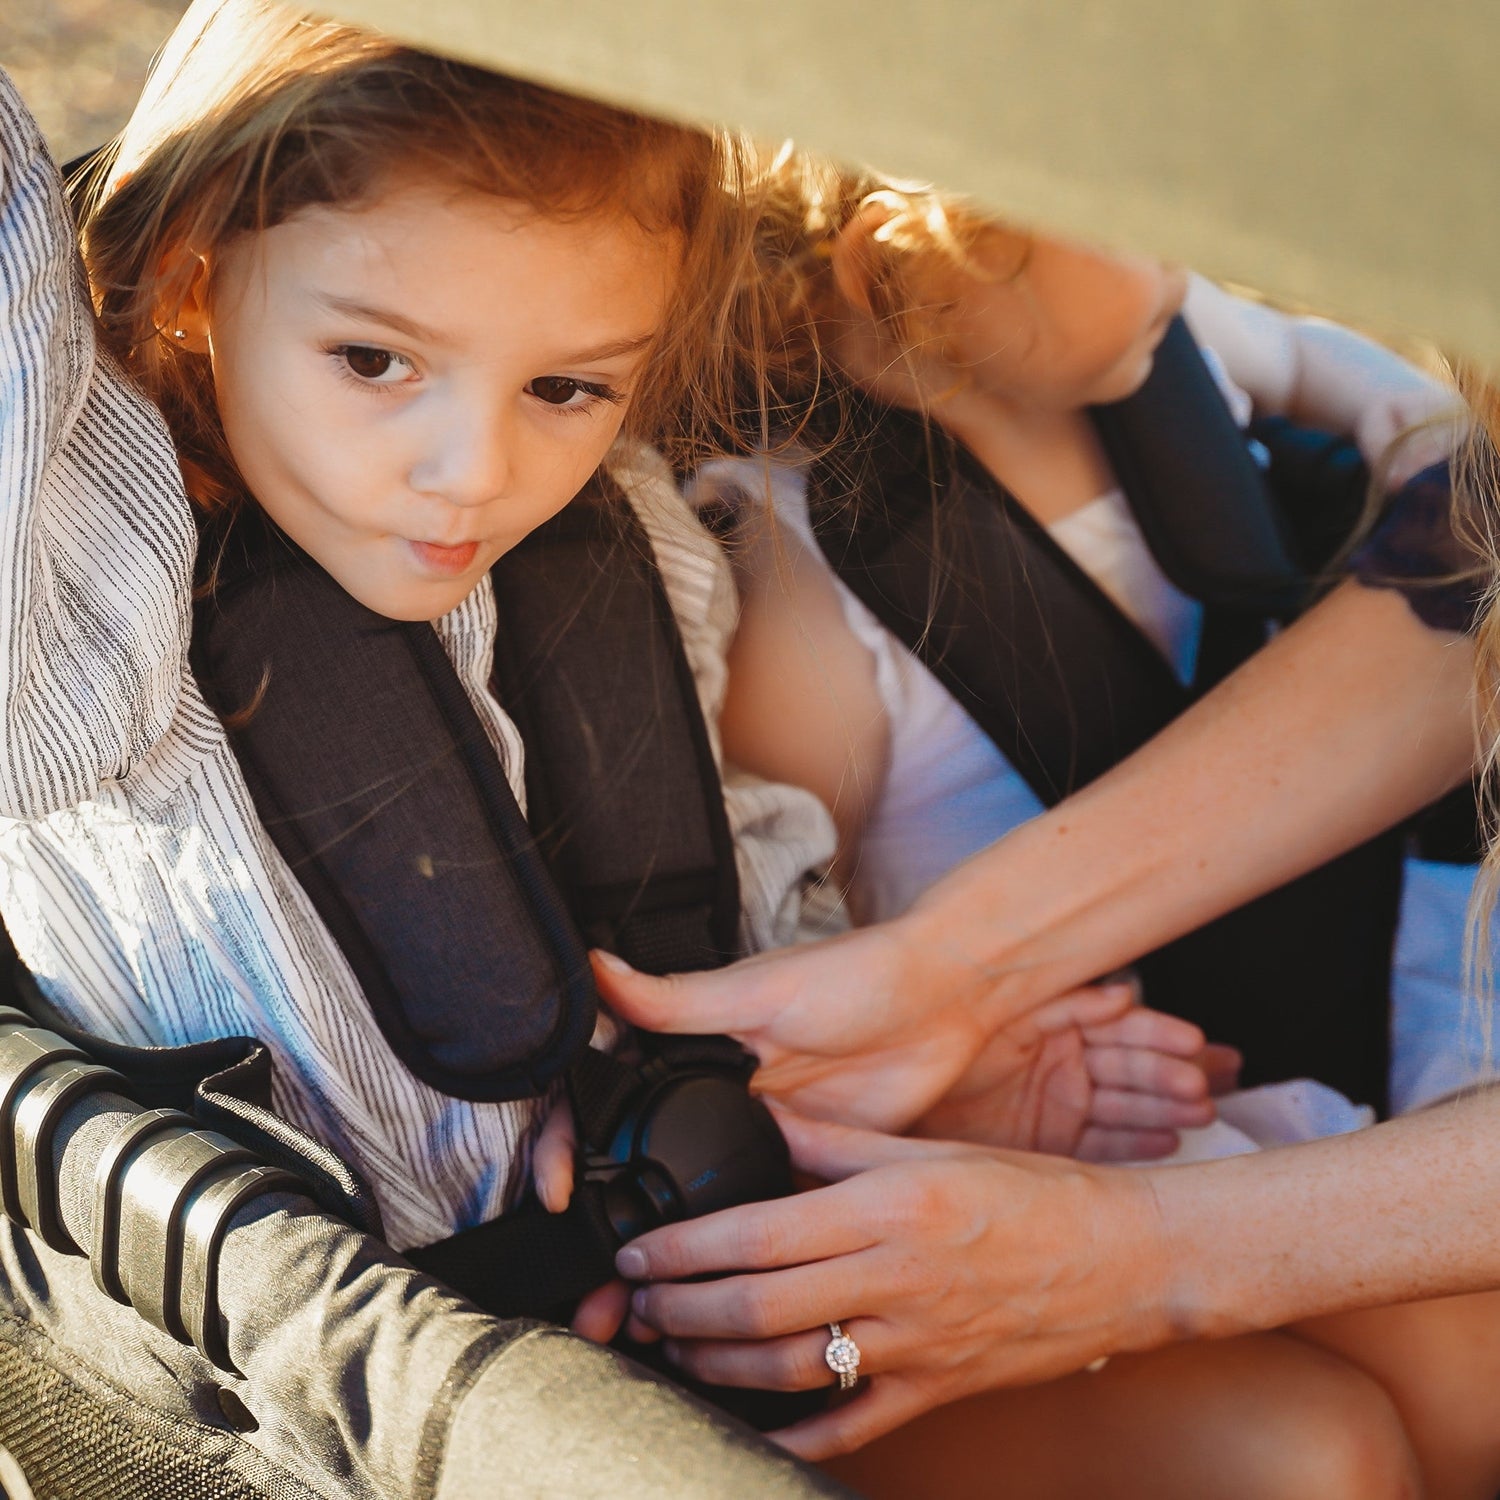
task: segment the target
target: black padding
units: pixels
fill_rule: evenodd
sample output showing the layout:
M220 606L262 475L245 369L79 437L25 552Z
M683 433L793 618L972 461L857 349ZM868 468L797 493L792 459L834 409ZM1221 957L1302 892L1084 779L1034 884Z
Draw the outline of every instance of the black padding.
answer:
M514 1099L542 1094L586 1043L594 1025L595 999L584 952L516 806L498 758L431 625L387 620L360 605L250 507L220 545L216 587L199 609L192 658L206 698L223 720L261 819L348 959L387 1041L417 1077L451 1096L476 1100Z
M578 1183L568 1207L559 1214L550 1213L532 1196L504 1215L429 1246L408 1251L405 1256L414 1266L457 1290L488 1312L499 1317L532 1316L566 1324L581 1296L615 1278L614 1255L618 1245L605 1211L603 1193L597 1185Z
M739 896L734 855L718 774L689 666L646 536L622 494L601 474L580 497L501 559L492 570L498 614L494 683L498 698L519 727L527 748L528 821L588 941L614 950L644 972L665 973L716 966L737 955Z
M1262 475L1247 452L1244 439L1182 318L1174 319L1156 353L1151 373L1139 391L1122 402L1091 409L1095 424L1149 547L1169 579L1192 597L1209 604L1279 616L1297 608L1306 596L1306 576Z
M833 456L813 468L810 497L817 539L837 574L889 629L921 658L1043 799L1052 803L1088 782L1149 738L1191 701L1156 650L1020 504L998 487L970 455L907 413L885 413L869 457L849 471Z

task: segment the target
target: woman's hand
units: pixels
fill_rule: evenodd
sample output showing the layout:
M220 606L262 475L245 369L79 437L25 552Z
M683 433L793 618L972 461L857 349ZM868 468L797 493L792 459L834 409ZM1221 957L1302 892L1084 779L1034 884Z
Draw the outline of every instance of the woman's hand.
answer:
M693 1375L719 1383L789 1390L828 1385L832 1377L823 1359L830 1321L839 1321L861 1350L861 1389L852 1399L777 1435L786 1448L813 1460L848 1451L936 1406L985 1389L1053 1378L1082 1368L1101 1355L1159 1345L1173 1333L1164 1308L1164 1258L1149 1181L1138 1174L946 1143L895 1139L780 1114L798 1168L835 1184L794 1197L746 1206L655 1231L621 1249L616 1265L625 1277L646 1282L633 1295L634 1314L669 1338L668 1351ZM683 1285L682 1277L734 1271L756 1272Z
M617 1016L653 1031L732 1034L759 1057L756 1091L805 1115L890 1131L909 1129L993 1145L1106 1159L1149 1157L1173 1150L1178 1129L1206 1124L1214 1117L1203 1066L1203 1034L1186 1022L1135 1007L1134 984L1125 980L1081 988L1002 1023L1003 1013L953 982L934 991L931 974L900 975L905 944L895 923L767 955L719 970L656 979L631 970L609 955L593 955L601 994Z
M594 975L603 1000L618 1017L648 1030L675 1033L726 1033L736 1038L759 1058L756 1088L802 1113L887 1130L903 1130L928 1111L980 1057L997 1027L1011 1016L1009 1004L974 966L946 963L903 918L815 943L765 953L721 969L658 978L635 972L613 955L593 953ZM1079 1022L1099 1021L1126 1008L1128 994L1076 1006Z

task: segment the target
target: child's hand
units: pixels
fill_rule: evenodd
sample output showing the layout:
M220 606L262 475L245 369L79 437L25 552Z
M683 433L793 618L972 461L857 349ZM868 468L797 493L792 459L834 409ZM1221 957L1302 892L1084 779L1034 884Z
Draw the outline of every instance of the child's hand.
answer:
M538 1137L533 1152L532 1170L536 1194L545 1209L553 1214L563 1212L570 1202L574 1184L574 1171L577 1148L576 1130L570 1104L565 1096L558 1095Z
M1206 1046L1200 1029L1187 1022L1141 1007L1130 983L1113 980L1068 994L997 1033L967 1074L917 1125L919 1134L1095 1160L1143 1159L1166 1155L1176 1148L1179 1129L1209 1124L1216 1114L1210 1096L1232 1087L1240 1060L1231 1048Z
M538 1198L550 1214L566 1210L574 1187L577 1144L575 1123L568 1098L559 1096L542 1128L533 1151L533 1180ZM585 1296L574 1313L571 1326L574 1332L599 1344L609 1344L625 1325L628 1336L640 1343L660 1338L656 1331L629 1314L630 1285L616 1278Z

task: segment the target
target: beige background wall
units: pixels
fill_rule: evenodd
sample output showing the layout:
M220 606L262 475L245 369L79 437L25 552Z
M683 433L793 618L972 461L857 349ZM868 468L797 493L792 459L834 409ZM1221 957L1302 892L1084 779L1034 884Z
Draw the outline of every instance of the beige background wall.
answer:
M955 186L1002 210L1061 231L1154 251L1391 334L1424 333L1500 368L1500 173L1500 6L1480 0L1090 0L630 0L577 0L550 6L524 0L325 0L337 13L386 26L413 40L651 108L723 121ZM99 141L123 120L150 55L179 15L184 0L0 0L0 60L17 78L61 157Z

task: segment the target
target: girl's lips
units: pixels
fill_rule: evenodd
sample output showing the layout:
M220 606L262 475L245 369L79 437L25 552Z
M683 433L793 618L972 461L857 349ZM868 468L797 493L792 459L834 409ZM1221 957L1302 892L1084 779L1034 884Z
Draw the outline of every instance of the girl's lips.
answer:
M472 541L452 546L445 546L421 541L409 540L408 545L417 562L424 570L444 576L453 576L463 573L472 563L478 548L478 541Z

